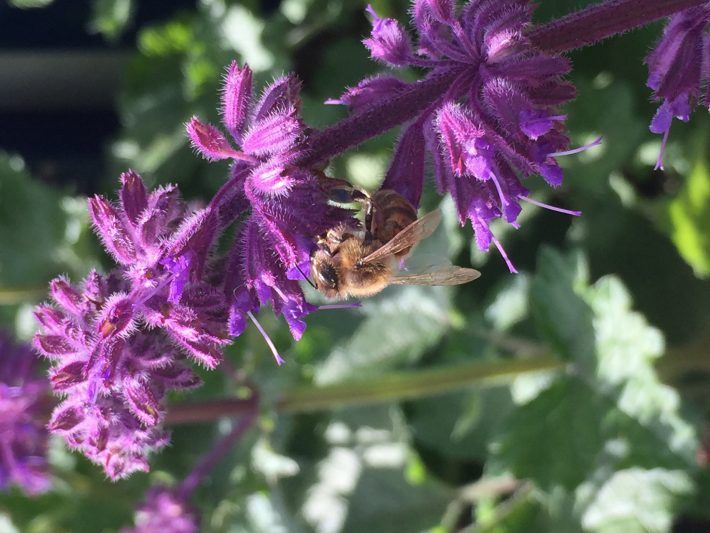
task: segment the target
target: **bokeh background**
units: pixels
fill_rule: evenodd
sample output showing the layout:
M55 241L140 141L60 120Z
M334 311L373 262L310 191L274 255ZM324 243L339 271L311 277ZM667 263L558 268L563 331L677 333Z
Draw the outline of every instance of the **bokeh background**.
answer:
M604 135L603 146L564 160L566 183L551 191L537 178L526 183L540 200L584 212L578 219L532 207L524 210L519 231L503 225L493 227L521 273L511 276L495 250L485 255L475 249L470 228L459 229L450 201L443 201L444 225L418 252L424 257L436 254L483 271L480 281L458 289L390 288L358 309L310 315L305 336L297 345L268 309L260 317L289 362L278 369L259 334L250 329L226 351L230 363L262 389L266 407L256 430L242 440L194 497L205 531L699 531L710 531L710 283L710 119L701 108L688 124L673 123L664 172L652 170L660 143L647 126L655 110L646 87L643 60L663 28L660 23L571 54L579 97L565 109L574 145ZM112 268L89 227L84 198L91 193L114 194L119 172L132 167L152 185L174 182L195 204L206 203L226 177L227 165L199 160L188 146L183 124L193 114L215 122L222 69L234 58L250 65L260 86L286 71L295 71L303 81L304 119L313 127L327 125L346 115L343 109L322 103L381 68L369 60L360 40L369 32L363 2L352 0L53 0L14 0L0 4L0 324L25 340L33 334L32 306L44 297L47 280L63 272L78 280L92 267ZM0 530L111 532L131 524L133 510L150 484L181 480L227 422L174 427L172 446L153 459L153 471L113 485L90 463L52 440L53 491L33 500L16 490L0 495ZM300 414L277 414L268 403L288 388L381 378L392 373L479 362L494 365L552 355L569 362L569 371L514 375L494 382L473 380L467 388L439 396ZM329 172L374 190L384 176L397 134L395 130L333 161ZM202 373L207 384L191 398L235 394L234 381L220 371ZM540 22L571 10L567 0L543 0L535 15ZM406 20L406 0L374 0L376 12ZM430 182L423 203L431 209L441 202Z

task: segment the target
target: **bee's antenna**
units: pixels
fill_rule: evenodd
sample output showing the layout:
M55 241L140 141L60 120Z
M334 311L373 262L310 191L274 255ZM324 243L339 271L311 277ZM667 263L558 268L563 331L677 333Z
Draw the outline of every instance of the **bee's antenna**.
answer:
M296 267L303 277L313 288L317 290L317 288L316 286L304 272L303 272L298 264L296 264Z

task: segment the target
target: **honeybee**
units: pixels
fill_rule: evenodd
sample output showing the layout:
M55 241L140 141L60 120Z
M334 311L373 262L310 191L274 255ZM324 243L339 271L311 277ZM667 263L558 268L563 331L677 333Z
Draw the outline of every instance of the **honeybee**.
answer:
M477 270L449 265L442 265L420 273L395 273L395 265L406 256L416 244L432 234L441 221L441 212L437 209L419 218L414 207L403 197L396 192L388 189L380 190L371 197L364 192L353 189L349 201L365 203L366 212L364 228L354 225L345 224L331 229L316 242L318 247L311 257L311 273L317 289L329 298L365 297L374 295L389 285L456 285L473 281L481 275ZM343 189L341 183L335 187L339 195Z

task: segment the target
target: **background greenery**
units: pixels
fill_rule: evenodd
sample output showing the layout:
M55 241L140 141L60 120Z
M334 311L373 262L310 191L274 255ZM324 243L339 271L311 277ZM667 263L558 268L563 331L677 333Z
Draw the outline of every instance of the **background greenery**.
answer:
M663 172L652 171L660 140L646 128L653 114L642 61L662 28L658 24L571 54L579 98L566 108L574 145L603 134L603 147L564 160L566 183L552 191L535 178L528 183L537 198L585 212L579 219L526 207L520 231L503 225L493 228L522 273L511 276L495 251L485 255L475 250L470 228L459 229L449 200L441 204L446 223L417 253L447 255L457 264L472 265L484 273L478 282L457 289L391 287L356 310L323 312L311 316L305 337L297 345L268 309L261 317L289 362L278 369L259 334L250 328L227 352L228 359L262 389L266 406L257 426L234 450L195 497L205 531L513 531L701 531L710 529L709 438L710 392L710 163L707 149L710 121L700 108L689 125L674 123ZM176 182L187 198L204 203L225 179L227 164L208 164L191 153L182 125L193 114L214 121L222 69L233 57L252 66L258 86L291 69L304 80L304 116L311 126L323 126L345 115L342 109L321 103L378 69L359 42L368 31L362 3L348 0L200 1L156 23L135 27L136 4L126 0L96 0L84 26L130 53L115 106L120 125L105 143L101 171L88 185L67 180L55 184L35 177L17 153L0 154L0 321L25 339L32 335L31 307L43 296L48 279L66 271L76 280L95 264L111 267L88 226L83 193L114 191L119 171L133 167L152 184ZM114 485L84 459L52 441L53 492L30 501L16 491L0 495L0 526L26 531L114 531L132 522L132 510L149 484L181 480L226 424L174 427L172 446L153 460L153 472ZM306 413L276 413L272 402L291 388L362 380L364 395L391 373L481 363L508 376L494 380L471 378L469 386L429 397L425 381L406 400L321 409ZM367 188L376 188L388 164L397 132L392 132L332 162L332 173ZM204 375L207 384L193 398L236 394L233 379L219 371ZM511 365L553 357L564 363L546 372L502 372ZM570 10L566 0L543 0L535 16L542 22ZM407 19L405 0L373 1L379 14ZM17 8L51 4L51 0L13 0ZM429 184L424 206L432 209L440 200Z

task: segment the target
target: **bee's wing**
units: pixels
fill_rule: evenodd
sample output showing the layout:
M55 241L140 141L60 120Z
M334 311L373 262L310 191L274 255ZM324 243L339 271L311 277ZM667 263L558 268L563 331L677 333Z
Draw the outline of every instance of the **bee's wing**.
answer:
M362 259L363 264L376 261L380 261L401 251L413 246L433 233L440 222L441 218L441 211L436 209L413 222L401 231L387 243Z
M458 285L470 282L481 276L480 272L474 269L460 267L453 265L441 265L432 268L425 272L412 274L397 275L390 280L390 284L397 285L422 285L435 286Z

